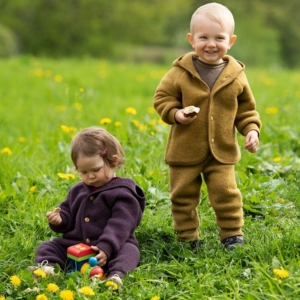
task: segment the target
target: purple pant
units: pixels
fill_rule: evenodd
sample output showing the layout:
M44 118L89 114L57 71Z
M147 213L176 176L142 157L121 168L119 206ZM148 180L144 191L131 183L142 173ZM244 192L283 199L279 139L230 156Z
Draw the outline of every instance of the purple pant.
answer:
M117 274L122 277L129 271L133 271L138 265L140 258L140 253L138 247L137 247L131 243L125 243L118 253L113 254L108 260L107 264L102 268L109 274L106 276ZM67 248L77 243L72 242L70 245L65 239L56 238L51 241L47 241L42 243L38 246L35 258L36 263L41 263L45 260L47 260L49 264L55 266L57 263L63 271L68 269L67 254Z

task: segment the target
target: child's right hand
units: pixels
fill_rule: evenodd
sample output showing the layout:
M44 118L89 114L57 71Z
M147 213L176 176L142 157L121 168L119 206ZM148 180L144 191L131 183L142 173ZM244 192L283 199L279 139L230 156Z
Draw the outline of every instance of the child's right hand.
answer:
M47 211L46 216L50 224L57 225L59 225L62 221L62 219L59 212L48 212Z
M186 125L189 124L194 121L197 117L197 115L193 116L189 116L184 114L184 109L182 109L178 110L175 114L175 119L178 123Z

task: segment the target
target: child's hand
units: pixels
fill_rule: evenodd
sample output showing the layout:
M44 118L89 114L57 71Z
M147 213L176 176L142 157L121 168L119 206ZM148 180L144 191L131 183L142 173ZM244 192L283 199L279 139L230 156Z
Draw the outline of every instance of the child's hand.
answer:
M250 130L246 136L246 138L244 148L245 149L252 153L254 153L258 150L259 142L258 136L258 132L254 130Z
M98 259L98 264L100 267L104 266L107 262L107 256L102 250L95 246L91 246L91 247L94 251L98 251L100 252L96 255L97 261Z
M50 224L57 225L59 225L62 221L62 219L59 212L48 212L47 211L46 216Z
M182 109L178 110L175 114L175 119L178 123L186 125L187 124L189 124L194 121L197 117L196 115L194 116L186 116L184 113L184 109Z

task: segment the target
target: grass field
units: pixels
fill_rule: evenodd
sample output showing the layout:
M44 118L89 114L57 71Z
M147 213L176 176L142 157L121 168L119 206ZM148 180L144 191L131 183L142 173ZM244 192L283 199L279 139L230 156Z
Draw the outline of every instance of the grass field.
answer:
M21 57L13 59L0 61L0 169L0 299L109 299L300 299L300 250L299 193L300 145L299 141L300 75L298 71L245 69L254 93L263 124L260 141L260 150L254 155L242 150L242 159L236 166L237 181L244 198L245 224L244 230L246 245L231 252L226 251L220 247L214 213L208 201L205 185L202 190L203 197L199 206L201 246L198 252L194 253L176 242L173 232L168 191L168 169L164 162L164 148L169 128L161 122L152 107L152 98L158 82L170 66L117 64L112 62L97 60L55 60ZM26 268L33 263L36 246L42 241L51 239L55 234L49 228L44 214L58 205L65 197L70 186L79 180L70 160L70 140L78 130L91 125L103 126L120 140L126 153L125 167L118 171L119 176L131 177L143 188L147 196L147 205L142 222L136 233L141 249L141 265L125 278L123 287L116 290L102 283L82 278L78 274L34 279ZM50 283L56 284L60 289L55 292L46 286ZM91 287L96 295L89 295L87 287ZM239 136L240 146L245 139Z

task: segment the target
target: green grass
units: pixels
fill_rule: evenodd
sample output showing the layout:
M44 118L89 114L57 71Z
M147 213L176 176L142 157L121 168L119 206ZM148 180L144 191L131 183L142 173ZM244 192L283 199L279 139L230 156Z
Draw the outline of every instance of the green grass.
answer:
M299 192L300 146L299 142L300 76L297 71L246 69L248 78L253 90L263 123L260 141L260 149L255 155L242 151L242 159L236 166L237 181L244 198L246 246L229 253L220 247L214 213L209 203L205 185L202 190L203 197L199 206L201 246L197 254L177 243L172 228L168 190L168 168L164 163L164 148L169 128L159 122L159 117L152 109L152 98L158 82L170 66L121 64L97 60L56 60L20 57L13 59L0 61L1 68L0 79L0 169L0 298L5 295L6 299L36 299L36 296L44 293L46 283L55 282L61 290L68 289L76 291L75 299L150 299L155 296L165 299L296 299L300 297L299 255L300 243L299 215L300 203ZM34 280L25 267L33 263L36 246L42 241L51 239L55 234L49 228L44 214L58 205L65 197L69 189L79 178L73 168L70 158L70 142L74 132L91 125L103 126L120 140L125 150L126 162L119 175L133 178L147 193L147 205L143 219L136 233L140 243L141 259L139 267L124 279L124 286L117 291L113 291L104 285L84 279L77 274ZM84 297L77 289L86 285L91 286L97 295ZM288 277L275 280L274 268L288 271ZM76 179L65 180L57 176L59 172L76 174ZM21 285L14 288L9 279L16 274L21 280ZM23 293L28 288L43 287L40 291ZM136 110L135 116L125 111L130 106ZM59 295L53 296L46 292L48 299L58 299ZM110 123L100 125L105 118L109 118ZM239 142L242 147L244 138L239 135Z

